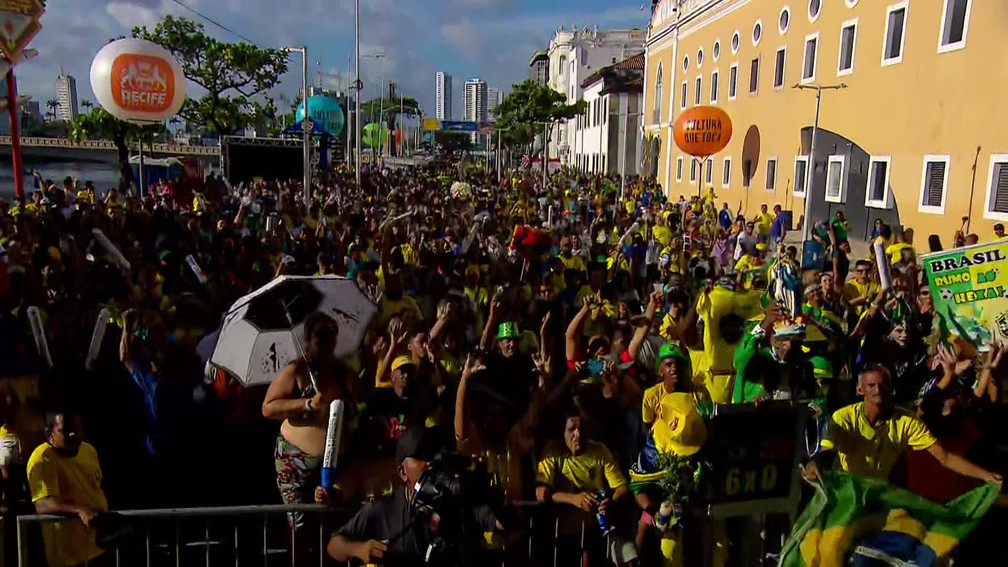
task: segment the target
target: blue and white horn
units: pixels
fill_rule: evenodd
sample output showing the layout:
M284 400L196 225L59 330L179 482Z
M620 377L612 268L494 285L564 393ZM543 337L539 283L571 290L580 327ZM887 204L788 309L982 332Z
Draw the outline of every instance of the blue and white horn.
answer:
M885 241L880 237L873 242L873 248L876 256L876 260L880 278L880 282L882 290L887 290L893 287L891 271L891 267L886 249Z
M108 323L111 317L111 313L107 308L103 308L98 314L86 359L85 364L86 369L93 370L94 365L100 354L101 347L103 343Z
M195 258L192 254L187 255L185 260L188 265L194 274L202 285L206 285L208 280L206 276L197 262Z
M116 262L123 270L127 272L131 270L131 266L129 262L123 254L107 237L100 229L95 228L93 231L93 236L98 243L104 248L106 252L112 256Z
M332 493L335 478L341 438L345 404L343 400L335 400L330 403L327 436L321 476L321 483L327 492Z
M53 369L53 364L49 349L48 344L43 325L39 308L36 306L30 306L27 310L27 315L34 341L39 354L49 369Z

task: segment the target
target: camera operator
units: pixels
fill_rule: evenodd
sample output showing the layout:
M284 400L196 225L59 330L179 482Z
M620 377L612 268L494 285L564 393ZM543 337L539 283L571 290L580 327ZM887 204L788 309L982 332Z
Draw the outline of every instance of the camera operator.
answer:
M387 565L423 565L428 563L428 552L438 539L437 524L420 510L415 499L417 487L422 474L443 448L438 430L415 427L407 430L399 440L396 447L397 473L404 486L395 488L392 495L367 504L345 525L337 531L328 544L327 550L330 556L341 563L354 558L365 563L381 563ZM503 529L488 506L478 506L469 511L472 521L482 532L477 535L482 538L483 532ZM451 545L464 545L465 542L450 541Z

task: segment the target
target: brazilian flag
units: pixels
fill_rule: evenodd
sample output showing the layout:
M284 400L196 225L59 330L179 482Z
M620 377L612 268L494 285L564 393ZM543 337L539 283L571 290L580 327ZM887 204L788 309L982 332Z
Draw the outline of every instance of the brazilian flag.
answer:
M867 567L905 565L920 567L934 566L949 555L962 539L970 533L998 497L999 487L993 483L981 486L944 505L933 502L880 480L852 476L846 473L829 471L823 474L822 484L816 486L816 494L798 519L783 549L779 566L784 567L835 567L848 566Z

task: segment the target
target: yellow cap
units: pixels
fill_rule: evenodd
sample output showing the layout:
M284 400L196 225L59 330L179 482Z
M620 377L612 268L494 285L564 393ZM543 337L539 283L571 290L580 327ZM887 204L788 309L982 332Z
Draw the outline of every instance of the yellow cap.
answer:
M399 356L393 360L391 368L392 371L398 370L400 368L407 365L413 365L412 357L406 356Z

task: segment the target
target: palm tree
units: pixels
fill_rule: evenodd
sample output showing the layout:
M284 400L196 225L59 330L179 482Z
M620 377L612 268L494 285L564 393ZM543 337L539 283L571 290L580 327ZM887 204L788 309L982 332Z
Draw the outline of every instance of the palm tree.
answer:
M81 105L85 110L85 112L90 111L90 109L94 106L92 102L86 99L81 101Z
M56 118L56 110L60 107L60 103L55 99L49 99L46 103L46 105L49 110L47 114L51 116L54 122Z

